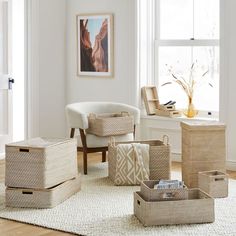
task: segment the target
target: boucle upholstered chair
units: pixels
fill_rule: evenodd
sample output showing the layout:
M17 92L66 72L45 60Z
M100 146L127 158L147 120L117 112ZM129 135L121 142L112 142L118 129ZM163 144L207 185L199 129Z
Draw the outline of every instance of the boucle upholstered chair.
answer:
M78 145L77 150L83 152L83 162L84 174L87 174L87 153L102 152L102 162L106 162L106 152L108 149L108 144L110 137L100 137L92 134L86 133L86 129L88 129L88 115L91 113L115 113L125 111L129 112L130 114L134 116L134 133L131 133L123 135L119 135L115 136L116 141L130 141L134 140L135 134L135 127L140 121L140 111L138 108L128 105L120 103L104 102L82 102L70 104L66 106L66 111L67 121L71 130L70 132L70 136L72 139L75 135L75 130L78 129L80 134L78 137Z

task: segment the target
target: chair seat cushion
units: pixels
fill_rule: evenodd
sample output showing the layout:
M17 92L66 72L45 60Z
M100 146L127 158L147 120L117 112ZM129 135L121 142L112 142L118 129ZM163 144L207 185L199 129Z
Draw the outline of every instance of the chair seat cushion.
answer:
M91 148L98 147L104 147L108 146L108 142L110 141L110 137L99 137L95 135L91 134L86 134L87 147ZM116 142L122 142L129 141L133 141L133 133L129 133L129 134L113 136L114 137ZM82 147L82 144L80 136L77 137L78 142L78 146L81 147Z

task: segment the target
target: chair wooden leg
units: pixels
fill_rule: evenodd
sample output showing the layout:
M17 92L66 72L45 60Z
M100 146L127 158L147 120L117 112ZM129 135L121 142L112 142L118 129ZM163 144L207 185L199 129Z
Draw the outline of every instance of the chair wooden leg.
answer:
M102 154L102 162L106 162L106 151L103 151Z
M83 162L84 174L87 175L87 152L83 152Z

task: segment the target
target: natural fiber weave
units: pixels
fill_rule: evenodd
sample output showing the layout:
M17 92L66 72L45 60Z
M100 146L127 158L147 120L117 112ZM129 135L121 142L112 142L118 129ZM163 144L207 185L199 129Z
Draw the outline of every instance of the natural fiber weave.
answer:
M198 184L200 189L207 193L214 198L228 197L228 175L225 173L219 171L213 170L213 171L198 172Z
M129 113L125 112L124 113L114 114L115 113L107 114L97 114L99 115L94 114L90 114L88 117L89 127L86 131L88 133L94 134L98 136L110 136L126 134L131 133L134 131L134 117L129 115Z
M145 201L142 197L140 192L134 192L134 213L142 223L146 226L163 225L182 224L205 223L211 223L215 221L214 199L205 193L198 189L189 189L188 192L188 199L183 200L163 201Z
M163 143L165 142L158 140L150 140L146 141L138 141L122 142L111 144L113 143L109 143L108 148L108 165L109 177L114 183L116 174L117 156L117 149L116 145L122 143L135 143L148 144L150 145L149 152L149 161L150 177L148 177L152 180L165 179L170 179L170 168L171 164L170 157L170 146Z
M194 122L181 122L182 142L182 152L182 173L183 179L186 185L190 188L194 188L198 187L198 172L204 171L217 170L224 172L226 171L226 146L225 125L217 122L211 122L207 121L201 122L196 121Z
M77 176L77 144L75 139L58 139L34 138L34 139L28 140L22 142L6 145L6 171L5 184L10 187L29 188L38 189L49 188Z
M144 200L147 201L159 201L178 200L183 200L188 198L188 190L186 186L183 187L185 188L173 189L154 189L154 185L160 182L155 180L154 180L151 180L147 181L143 181L141 184L141 191L140 193Z
M10 207L34 208L52 208L64 201L76 193L81 189L81 177L80 173L77 177L70 180L64 182L54 187L47 189L29 189L13 188L7 187L6 190L6 205Z

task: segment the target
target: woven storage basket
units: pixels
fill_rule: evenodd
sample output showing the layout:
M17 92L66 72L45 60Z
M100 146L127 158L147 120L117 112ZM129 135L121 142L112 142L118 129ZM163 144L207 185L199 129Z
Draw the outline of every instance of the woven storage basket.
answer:
M47 189L31 189L13 188L7 187L6 190L6 206L11 207L37 208L52 208L61 203L76 193L81 189L81 177L79 174L77 177L60 184L54 187Z
M97 114L99 115L94 114L90 114L88 118L89 126L89 128L85 131L88 133L94 134L98 136L109 136L126 134L131 133L134 131L134 120L133 116L130 116L129 113L125 112L120 112L122 113L117 113Z
M186 186L184 184L184 188L174 189L154 189L154 185L160 182L155 180L151 180L149 181L143 181L141 184L141 195L145 201L158 201L177 200L183 200L188 198L188 190Z
M184 200L166 201L145 201L142 197L141 192L134 192L134 214L141 222L145 226L165 225L182 224L203 223L207 223L214 222L215 218L214 207L214 199L205 193L198 189L189 189L188 192L188 199Z
M227 197L228 195L228 175L222 172L215 170L211 171L199 172L198 175L198 184L200 189L207 193L214 198L220 198Z
M6 163L5 184L10 187L29 188L40 189L49 188L70 179L74 178L77 174L77 144L75 139L59 139L37 138L6 145Z
M204 171L217 170L225 172L226 168L225 163L226 159L225 136L225 125L221 123L217 122L202 122L192 121L190 122L181 122L182 134L182 177L186 185L191 188L198 187L198 172Z
M150 178L151 180L166 179L170 179L170 169L171 165L170 156L170 146L167 139L167 144L166 145L163 141L157 140L148 140L146 141L139 141L119 142L111 143L111 141L108 145L108 170L109 178L114 182L116 174L117 149L117 144L124 144L135 143L148 144L150 145L149 152L149 162Z

